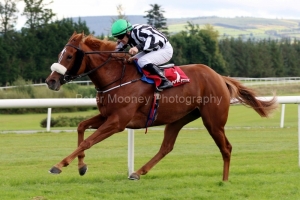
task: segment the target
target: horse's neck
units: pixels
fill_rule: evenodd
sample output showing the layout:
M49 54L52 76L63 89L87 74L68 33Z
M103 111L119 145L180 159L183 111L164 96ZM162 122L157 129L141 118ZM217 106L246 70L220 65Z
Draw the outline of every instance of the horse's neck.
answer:
M101 67L97 70L89 75L89 76L91 80L94 84L96 88L104 89L108 89L117 85L128 82L137 78L141 76L133 64L126 64L122 62L118 61L110 61L102 67ZM101 63L98 63L98 65L95 65L91 68L94 68L101 65ZM102 62L103 63L106 61ZM92 67L87 67L90 68Z

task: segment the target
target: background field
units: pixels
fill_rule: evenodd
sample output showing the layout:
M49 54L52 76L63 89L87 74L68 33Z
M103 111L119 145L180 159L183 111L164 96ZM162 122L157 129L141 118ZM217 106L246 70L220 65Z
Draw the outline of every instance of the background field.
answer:
M227 128L246 127L279 127L280 123L281 110L280 108L269 118L262 118L258 115L252 109L239 105L231 106L228 121L226 125ZM45 113L39 114L0 114L0 132L10 131L29 130L46 131L45 128L40 127L41 120L47 117L47 109L45 109ZM297 127L297 109L298 109L296 104L287 104L285 110L285 127ZM65 116L87 116L96 115L98 112L95 110L88 111L81 112L63 113L52 113L52 117ZM201 119L200 119L186 125L185 127L190 128L204 128ZM56 128L51 128L51 130L76 130L76 127L58 127Z
M200 119L188 124L180 133L173 151L168 155L149 172L138 181L131 181L127 179L127 131L116 134L86 151L86 159L89 169L86 175L82 177L77 173L77 158L59 175L51 175L47 172L52 166L68 155L76 148L77 138L76 127L59 128L59 132L47 132L39 126L40 121L46 117L46 112L41 114L18 114L14 115L4 114L0 115L1 132L0 137L0 194L1 200L30 199L34 200L59 199L69 200L118 199L232 199L281 199L296 200L300 198L300 173L298 157L298 145L297 104L286 105L285 128L279 128L280 118L280 108L268 119L262 119L252 109L239 105L231 106L226 130L226 134L233 147L229 181L222 183L222 159L219 150L212 139L204 128ZM163 127L149 128L146 136L143 129L135 131L135 171L144 164L159 150L163 135ZM287 95L297 95L297 86L280 88L271 86L265 87L256 86L256 90L261 94L265 95L274 89ZM71 116L87 116L98 113L94 109L89 111L68 113L53 113L53 118L60 115ZM6 130L36 130L37 132L30 131L26 134L7 133ZM86 136L90 135L92 131L88 130Z
M231 168L229 182L222 182L222 160L219 151L213 141L205 130L183 130L180 135L173 151L147 174L138 181L127 180L127 132L117 134L86 151L86 162L90 169L84 177L78 176L76 160L59 175L50 175L47 171L54 164L73 151L76 145L76 133L1 134L0 146L1 156L0 175L1 179L0 188L1 199L81 199L85 200L94 199L226 199L299 199L300 195L299 184L299 175L297 141L297 128L291 127L282 129L276 128L256 128L249 128L227 129L227 135L233 146ZM135 132L135 170L147 162L158 151L163 135L161 130L151 130L146 134L141 130Z
M0 134L0 158L2 165L0 165L0 189L1 199L290 199L300 199L299 183L298 151L297 138L297 105L286 105L286 113L285 128L279 128L279 111L271 119L262 119L250 109L243 106L231 106L229 118L226 128L226 134L233 146L232 161L229 182L222 182L222 160L218 149L209 135L203 127L201 120L195 121L182 130L173 151L146 175L141 177L140 181L127 181L127 131L117 134L86 151L86 161L89 167L88 173L82 177L78 176L76 160L59 175L51 175L47 172L50 167L72 152L76 148L77 132L19 134ZM135 130L135 170L144 164L158 151L163 135L162 127L151 128L145 136L144 130ZM32 115L5 117L5 123L0 115L1 125L5 124L12 129L17 126L31 128L35 128L26 120L31 118L39 121L39 117ZM93 133L88 130L87 135Z
M264 39L269 38L274 39L278 39L286 37L299 38L300 31L299 26L299 20L287 19L269 19L249 17L242 17L228 18L216 17L210 16L212 17L201 17L178 19L168 19L168 28L171 33L176 33L182 30L185 30L185 26L187 25L187 21L191 22L194 24L198 24L203 29L205 24L209 24L213 26L215 30L219 31L220 40L224 37L233 37L235 38L240 37L244 39L252 38L259 39Z

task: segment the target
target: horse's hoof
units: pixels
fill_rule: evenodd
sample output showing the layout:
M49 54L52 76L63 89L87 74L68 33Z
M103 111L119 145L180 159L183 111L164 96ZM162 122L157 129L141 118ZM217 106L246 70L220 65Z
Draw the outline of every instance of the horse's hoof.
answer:
M86 174L84 173L86 173L88 169L87 165L84 165L84 166L78 169L79 170L79 174L82 176Z
M60 174L62 171L58 168L54 166L49 170L49 173L54 174Z
M127 178L130 180L139 180L140 178L140 177L137 173L133 173Z

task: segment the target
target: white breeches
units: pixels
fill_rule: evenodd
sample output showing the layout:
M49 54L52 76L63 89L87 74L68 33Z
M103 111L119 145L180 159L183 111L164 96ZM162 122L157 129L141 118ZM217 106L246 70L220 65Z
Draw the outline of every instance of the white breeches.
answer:
M161 65L169 61L172 57L173 53L173 49L170 43L168 41L165 46L162 48L156 51L148 52L150 53L141 52L135 55L135 56L138 60L138 63L141 68L142 68L147 64L152 63L156 65Z

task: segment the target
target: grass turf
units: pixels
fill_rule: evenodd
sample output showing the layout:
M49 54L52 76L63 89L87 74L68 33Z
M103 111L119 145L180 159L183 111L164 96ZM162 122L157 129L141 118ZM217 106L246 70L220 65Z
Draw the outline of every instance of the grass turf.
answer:
M229 182L222 182L222 159L218 149L209 135L205 130L197 129L182 130L173 151L160 162L146 175L141 177L140 181L133 181L127 180L127 132L117 134L86 151L86 159L89 169L86 175L82 177L77 173L77 160L73 161L60 175L50 175L47 171L53 165L72 152L76 146L77 133L1 134L0 146L1 156L0 175L1 179L0 188L1 199L299 199L300 195L299 186L299 170L297 158L297 128L242 128L238 129L229 129L226 134L233 146L232 158ZM162 130L151 130L145 135L142 129L135 132L135 170L147 162L158 151L163 136Z
M231 106L228 122L226 128L226 135L233 146L232 159L230 171L229 182L222 182L222 160L219 150L212 139L203 127L201 120L190 123L179 135L174 150L153 168L146 176L142 176L140 181L127 181L127 131L115 135L87 150L85 160L90 170L82 178L77 171L77 160L75 160L57 176L50 175L47 171L56 163L72 152L76 148L77 132L19 134L9 133L0 135L0 158L2 165L0 165L0 189L1 199L33 199L37 200L54 199L300 199L299 182L298 149L297 140L297 105L286 105L285 128L279 128L280 110L274 113L274 116L269 119L262 119L251 109L241 106ZM145 164L159 149L163 136L163 127L148 130L147 134L142 130L135 130L135 170ZM21 129L36 129L37 125L33 123L30 126L29 119L39 122L41 117L40 113L29 115L0 115L1 124L10 130ZM66 115L91 115L90 111L80 113L66 113ZM92 134L87 131L86 135Z

